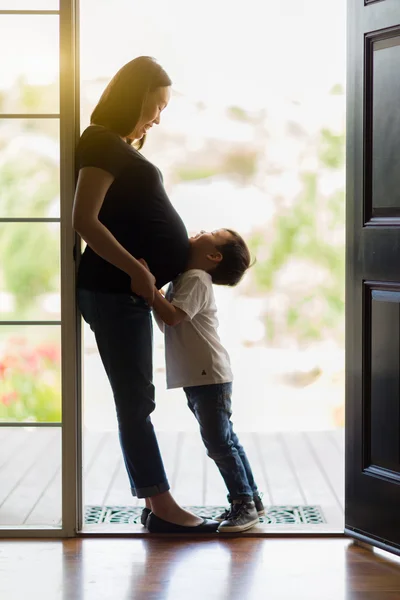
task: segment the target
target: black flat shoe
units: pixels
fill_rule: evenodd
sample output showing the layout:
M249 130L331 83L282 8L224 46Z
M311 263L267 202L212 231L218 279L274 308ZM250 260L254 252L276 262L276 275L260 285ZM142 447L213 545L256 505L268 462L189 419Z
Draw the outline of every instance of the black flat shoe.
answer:
M152 533L174 533L191 534L202 533L200 534L209 533L216 533L220 523L209 519L203 519L203 522L197 526L183 526L171 523L160 518L151 512L148 517L146 523L147 530Z
M145 526L146 526L146 522L151 510L145 507L142 511L140 520L142 525Z

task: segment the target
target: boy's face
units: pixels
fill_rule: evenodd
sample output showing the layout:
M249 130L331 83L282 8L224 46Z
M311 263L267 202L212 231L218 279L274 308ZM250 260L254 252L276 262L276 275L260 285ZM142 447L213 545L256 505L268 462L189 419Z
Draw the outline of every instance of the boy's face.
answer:
M231 233L224 229L220 229L212 232L208 232L202 231L196 235L190 238L191 248L199 254L210 255L214 255L218 253L217 247L222 246L232 239Z

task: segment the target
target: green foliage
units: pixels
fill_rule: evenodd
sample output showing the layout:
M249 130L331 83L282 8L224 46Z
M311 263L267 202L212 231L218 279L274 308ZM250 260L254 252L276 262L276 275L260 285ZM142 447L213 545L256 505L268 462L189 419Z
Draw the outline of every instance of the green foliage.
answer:
M0 217L47 217L52 202L56 201L59 193L59 171L57 159L53 160L40 152L33 149L23 151L20 157L7 154L7 148L16 136L23 138L33 134L39 150L44 135L48 140L43 140L49 145L58 138L58 125L50 120L37 121L33 119L4 125L0 129L0 152L4 147L0 163ZM0 227L0 291L6 291L14 295L16 307L12 317L18 319L26 318L37 296L59 289L59 229L57 225L46 223L2 223ZM35 112L52 103L58 86L30 86L21 78L14 93L18 108L28 112Z
M228 117L234 120L241 122L251 122L251 118L248 114L243 108L236 106L232 106L227 109L227 113Z
M18 110L28 113L45 112L57 112L59 92L58 82L45 85L35 85L27 82L26 77L22 75L18 80L17 85L19 89L19 103ZM15 100L14 98L13 104L15 104Z
M220 163L216 162L214 165L204 164L195 165L195 164L190 165L190 160L188 160L188 164L175 169L175 175L178 180L187 182L190 181L202 180L222 174L229 175L233 179L242 183L247 183L252 180L257 170L257 166L258 156L256 152L251 152L243 150L237 150L222 155Z
M15 296L16 308L16 316L22 318L37 295L58 290L59 252L58 227L55 231L53 225L46 223L31 223L3 223L0 227L0 254L2 258L0 268L0 281L5 289ZM2 191L0 205L2 215L13 216L46 217L50 203L56 196L58 189L58 169L54 166L46 166L46 162L37 157L24 163L6 162L0 169L0 187Z
M332 96L333 95L344 95L345 91L344 90L343 85L338 83L333 86L330 92Z
M326 274L321 283L308 282L297 293L291 293L288 289L288 304L283 318L275 312L270 310L265 320L266 334L270 342L278 343L282 336L288 335L295 338L299 343L322 339L326 334L341 341L343 333L345 261L344 245L333 244L320 230L319 217L323 212L329 230L339 230L344 227L345 209L344 190L338 190L331 194L328 199L321 199L319 188L320 172L324 170L337 170L343 168L345 134L337 135L325 129L320 132L317 150L321 166L317 171L302 173L302 190L290 208L278 210L274 221L267 231L257 231L250 241L250 248L257 258L253 271L258 289L273 293L275 289L277 278L283 268L292 260Z
M58 168L51 162L39 156L30 155L24 157L23 161L10 160L3 163L0 167L0 216L13 217L47 217L50 202L57 197L59 186L59 177Z
M313 173L303 174L303 191L297 203L287 211L280 210L273 225L273 241L269 240L270 236L266 235L264 239L268 241L268 257L263 260L258 260L255 266L257 280L262 289L269 291L273 290L275 276L285 264L290 256L306 257L318 251L318 244L315 238L315 220L317 175ZM261 246L260 234L255 238L250 239L250 247L255 255Z
M257 165L258 157L256 152L252 152L241 150L237 150L224 156L223 163L220 172L227 174L230 174L243 183L247 183L252 180L257 170Z
M176 169L176 175L180 181L193 181L205 179L214 176L218 173L218 169L210 167L193 167L187 166Z
M27 87L24 87L22 91L22 95L21 99L22 103L28 110L33 111L38 111L41 106L41 90L36 87L31 86Z
M345 134L336 135L324 128L321 132L321 146L319 156L320 159L323 164L332 169L338 169L344 165L345 155Z
M33 299L40 294L57 290L58 286L59 260L59 243L58 236L51 232L48 223L19 223L4 226L0 238L0 253L2 257L2 271L5 288L15 295L16 311L20 318L29 307Z

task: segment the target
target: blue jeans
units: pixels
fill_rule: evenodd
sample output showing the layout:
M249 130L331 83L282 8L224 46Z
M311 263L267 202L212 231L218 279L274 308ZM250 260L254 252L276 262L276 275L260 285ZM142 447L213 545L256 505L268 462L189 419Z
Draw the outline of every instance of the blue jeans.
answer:
M247 456L234 431L232 422L230 418L232 414L231 405L232 383L185 387L184 390L188 401L188 405L199 423L201 436L207 451L208 456L214 460L224 480L229 492L228 501L238 500L247 501L253 500L253 495L258 492Z
M119 437L125 463L129 478L132 494L140 498L149 497L170 490L150 415L155 407L153 379L152 344L152 321L150 309L146 302L136 295L100 292L78 289L77 297L78 305L84 319L90 326L95 335L98 349L114 395L119 431Z

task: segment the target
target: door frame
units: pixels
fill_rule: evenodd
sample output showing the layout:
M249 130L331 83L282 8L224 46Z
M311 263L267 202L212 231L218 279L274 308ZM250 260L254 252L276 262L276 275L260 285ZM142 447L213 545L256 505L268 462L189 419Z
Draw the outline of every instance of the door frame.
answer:
M83 436L82 395L83 380L82 373L82 338L80 313L76 310L75 289L76 262L74 258L75 252L80 246L79 238L73 230L71 218L76 177L75 166L75 148L80 135L79 54L79 0L59 0L59 10L1 10L0 15L7 14L50 14L59 15L60 91L60 114L51 116L60 118L60 198L61 328L62 416L62 527L45 526L41 527L0 527L0 538L49 538L92 537L105 536L104 531L83 531L83 474L82 445ZM341 538L346 537L345 531L329 533L281 531L260 535L256 537L323 537ZM148 535L134 532L133 536L140 539ZM119 532L117 536L133 535ZM107 532L107 537L114 535Z
M75 292L76 265L74 257L79 238L72 228L72 211L76 179L75 160L75 148L80 135L79 62L79 0L60 0L60 169L61 265L61 305L62 323L61 328L62 350L62 506L62 537L75 536L82 527L83 520L82 481L82 376L81 343L81 319L76 309Z
M74 248L77 238L72 227L72 211L75 183L75 149L79 133L79 38L78 34L79 14L79 0L59 0L59 10L1 10L0 15L59 15L59 87L60 105L59 114L42 115L42 118L58 118L60 129L60 264L61 308L61 362L62 420L61 424L62 436L62 523L60 527L53 526L31 527L17 526L0 526L0 538L63 538L76 536L82 524L82 442L81 425L82 403L81 350L81 326L75 306L75 273ZM6 114L2 118L33 118L38 116L31 114Z

